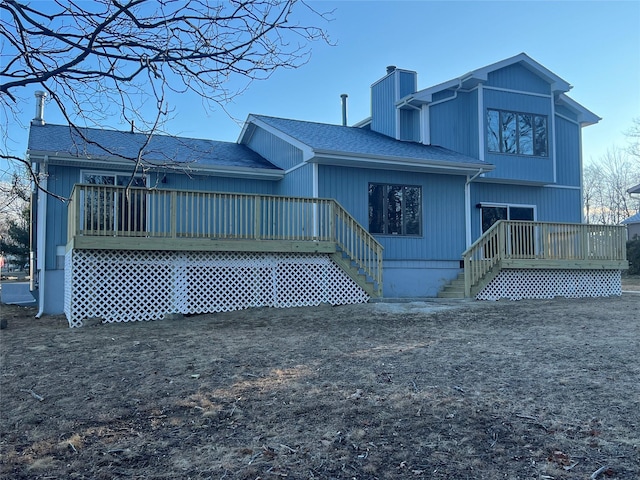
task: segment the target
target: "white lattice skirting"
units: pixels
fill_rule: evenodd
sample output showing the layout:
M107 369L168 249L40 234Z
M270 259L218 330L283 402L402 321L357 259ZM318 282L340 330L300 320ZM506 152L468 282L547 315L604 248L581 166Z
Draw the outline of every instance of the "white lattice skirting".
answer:
M488 300L509 299L514 300L527 299L539 299L559 297L576 298L621 295L621 270L533 270L524 270L504 269L475 297L479 300Z
M97 317L109 322L162 319L168 313L194 314L228 311L255 307L286 307L311 306L327 303L334 305L364 303L369 300L369 295L327 256L319 254L278 254L219 252L121 251L98 250L74 250L67 252L65 262L65 313L71 327L81 326L83 319Z

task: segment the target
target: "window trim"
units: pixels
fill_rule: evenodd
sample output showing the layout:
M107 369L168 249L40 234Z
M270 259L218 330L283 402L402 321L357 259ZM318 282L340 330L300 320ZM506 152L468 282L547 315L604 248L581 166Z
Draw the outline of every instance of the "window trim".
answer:
M550 158L549 139L550 128L549 119L549 115L545 114L487 107L484 120L485 124L485 148L487 153L491 154L515 156L525 157L529 158L533 157L538 158ZM513 114L516 124L515 133L516 139L515 144L516 148L516 152L505 152L501 150L503 146L502 139L502 128L499 127L502 125L502 113ZM533 153L529 154L520 152L520 130L518 126L520 116L532 116L532 149ZM539 155L535 153L536 138L535 131L536 118L545 118L545 155ZM499 150L493 150L490 148L489 135L490 131L489 112L498 112L498 124L500 137L497 141Z
M489 202L480 202L478 204L480 212L480 236L484 234L483 227L483 214L482 209L485 207L501 207L507 209L507 220L510 220L510 208L529 208L533 210L533 222L537 221L537 205L533 204L515 204L511 203Z
M421 238L425 235L423 226L424 222L423 195L423 186L418 184L406 184L399 182L394 183L390 182L380 182L370 181L367 185L367 202L368 232L373 235L397 238ZM385 232L377 233L371 231L371 214L370 216L371 205L370 190L372 186L381 186L385 188L385 194L382 207L383 212L387 212L388 204L386 197L389 187L414 188L419 189L419 211L417 216L419 223L419 233L413 234L400 233L402 234ZM406 221L404 220L405 210L404 193L403 196L402 210L403 220L402 224L404 232L406 229ZM383 230L388 230L388 219L385 214L383 218Z

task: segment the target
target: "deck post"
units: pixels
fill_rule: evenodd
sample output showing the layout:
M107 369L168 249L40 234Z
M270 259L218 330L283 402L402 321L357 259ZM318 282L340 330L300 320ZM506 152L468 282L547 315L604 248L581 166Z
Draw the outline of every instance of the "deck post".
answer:
M262 196L256 195L254 198L254 233L253 238L257 240L261 238L261 230L262 214L262 210L261 206L262 204L261 200Z
M464 297L469 299L471 296L471 267L470 254L466 254L464 257L464 286L465 290Z
M171 238L177 238L177 191L173 190L172 189L170 199L170 226Z

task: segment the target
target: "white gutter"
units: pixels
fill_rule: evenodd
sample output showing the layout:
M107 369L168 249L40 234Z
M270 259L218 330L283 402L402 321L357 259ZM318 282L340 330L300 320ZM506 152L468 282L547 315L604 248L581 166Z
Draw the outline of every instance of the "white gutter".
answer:
M39 309L35 318L40 318L44 312L45 288L46 238L46 229L47 203L48 195L46 191L48 187L48 156L45 155L41 164L39 183L41 188L38 193L37 231L36 270L38 274L38 305Z
M484 165L477 163L466 163L446 161L426 160L417 160L407 157L382 157L374 155L352 153L347 155L334 153L324 150L317 150L314 162L321 164L329 162L334 165L348 166L361 168L363 166L367 168L403 170L414 171L443 172L465 174L480 169L484 172L492 171L495 167L492 165Z
M186 173L194 175L204 175L211 174L235 178L243 178L273 180L281 180L284 176L284 171L280 169L258 168L239 166L205 165L192 162L175 162L164 165L147 162L145 166L154 169L179 173ZM133 163L127 159L115 159L107 156L103 157L83 158L70 156L56 152L32 150L28 152L31 156L47 156L49 165L66 165L70 163L79 166L85 166L89 168L108 167L111 171L120 168L131 169Z
M466 248L470 247L472 243L471 220L471 199L470 184L485 171L482 167L471 177L467 176L467 179L465 183L465 221L466 243Z

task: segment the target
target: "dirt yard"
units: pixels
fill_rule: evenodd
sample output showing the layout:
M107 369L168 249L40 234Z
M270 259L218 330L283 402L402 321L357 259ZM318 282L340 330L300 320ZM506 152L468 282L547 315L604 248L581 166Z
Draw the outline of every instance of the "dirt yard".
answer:
M261 309L145 323L112 324L70 329L64 317L33 318L35 311L2 304L1 314L9 326L1 331L0 476L7 479L484 479L640 479L640 292L613 298L500 302L444 301L288 309ZM626 282L625 290L640 290L640 278Z

